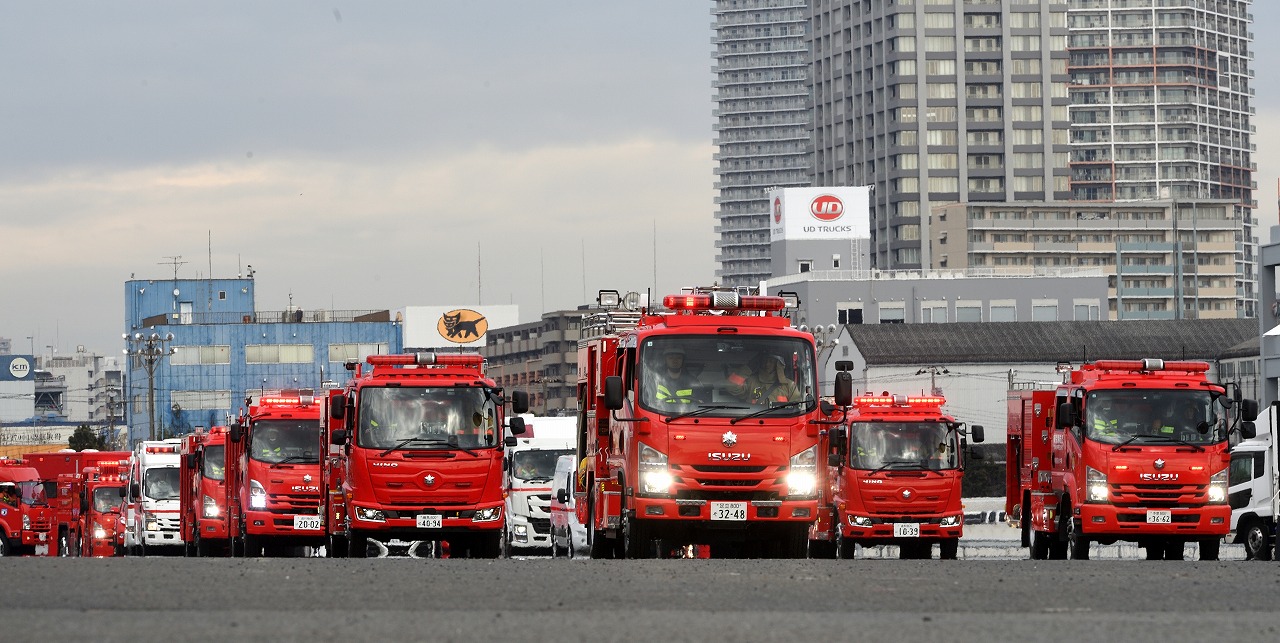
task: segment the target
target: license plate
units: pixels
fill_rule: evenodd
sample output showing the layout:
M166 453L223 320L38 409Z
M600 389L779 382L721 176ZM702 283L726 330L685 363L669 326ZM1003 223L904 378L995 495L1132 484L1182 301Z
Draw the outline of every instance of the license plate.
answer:
M1148 510L1146 513L1146 522L1149 524L1171 524L1171 511L1167 510Z
M745 521L747 518L747 502L710 502L710 519L713 521Z
M919 523L894 523L894 538L920 538L920 527Z
M294 516L293 525L295 530L321 530L321 521L320 516L300 516Z
M441 514L421 514L416 516L416 528L438 529L443 527L443 518Z

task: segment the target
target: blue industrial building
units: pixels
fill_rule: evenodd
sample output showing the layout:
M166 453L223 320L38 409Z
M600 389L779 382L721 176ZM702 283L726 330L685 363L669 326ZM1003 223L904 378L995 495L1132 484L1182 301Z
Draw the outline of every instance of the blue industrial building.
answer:
M245 398L283 389L321 389L324 380L343 381L347 376L343 363L372 354L400 353L402 346L401 323L387 310L351 311L290 309L260 312L255 305L253 277L230 279L129 280L125 284L125 351L129 356L123 369L129 444L145 439L186 434L198 426L207 427L224 424L244 407Z

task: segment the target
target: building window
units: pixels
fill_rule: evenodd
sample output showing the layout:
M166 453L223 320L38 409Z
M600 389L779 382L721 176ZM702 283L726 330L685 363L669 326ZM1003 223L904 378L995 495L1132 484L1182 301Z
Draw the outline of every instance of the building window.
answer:
M1012 322L1017 321L1016 306L1011 303L1004 303L998 304L993 302L990 306L989 322Z
M1032 307L1032 321L1058 321L1058 307L1056 302L1033 302Z
M231 392L227 390L173 390L171 394L171 403L186 411L195 410L231 410Z
M921 309L921 322L926 323L946 323L948 320L946 302L923 302Z
M837 304L837 321L840 325L859 324L863 324L863 312L861 304Z
M329 362L344 363L350 360L363 361L368 355L376 355L387 354L389 348L387 343L345 343L341 344L330 344L328 348ZM499 343L503 343L503 338L499 336Z
M981 322L981 304L963 304L957 303L956 308L956 322Z
M218 299L221 300L226 300L226 291L218 291Z
M225 364L230 364L230 345L213 345L211 346L173 346L174 351L170 358L170 364L176 366L180 365Z
M812 268L812 260L799 260L798 265L798 269L799 273L806 273L811 272Z
M245 362L249 364L260 363L309 363L313 361L313 346L309 344L267 344L263 345L245 345Z
M881 324L905 323L905 307L901 304L889 306L881 306L879 309L879 320Z

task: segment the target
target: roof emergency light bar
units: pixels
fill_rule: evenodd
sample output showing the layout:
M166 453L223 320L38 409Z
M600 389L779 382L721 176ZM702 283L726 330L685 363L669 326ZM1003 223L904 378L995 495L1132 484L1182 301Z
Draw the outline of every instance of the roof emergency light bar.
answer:
M921 396L889 395L869 396L858 396L854 400L854 406L887 405L901 406L924 405L940 406L945 404L945 398L938 396Z
M709 293L670 295L664 297L663 304L666 308L679 311L732 310L775 312L780 311L785 307L786 301L783 297L767 296L739 295L735 292L718 291Z
M483 362L483 356L477 353L457 354L438 354L430 352L419 352L415 353L392 355L369 355L366 359L367 363L375 366L384 365L430 365L453 366L467 366L480 367Z
M1143 359L1141 360L1098 360L1093 363L1094 369L1103 370L1148 371L1181 371L1193 373L1201 373L1209 371L1209 364L1201 361L1171 361L1167 362L1161 359Z

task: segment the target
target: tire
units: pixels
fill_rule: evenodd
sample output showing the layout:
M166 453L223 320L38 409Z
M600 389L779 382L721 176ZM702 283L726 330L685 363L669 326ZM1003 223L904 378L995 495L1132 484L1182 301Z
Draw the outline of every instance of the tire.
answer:
M1162 560L1164 556L1165 543L1161 540L1149 542L1145 547L1145 557L1147 561L1156 560Z
M1031 543L1031 538L1030 521L1027 512L1029 505L1029 495L1024 497L1023 502L1019 510L1019 519L1021 536L1020 547L1030 547Z
M264 545L261 538L246 533L243 537L243 557L250 558L265 557Z
M9 542L6 536L3 532L3 529L0 529L0 557L11 556L13 555Z
M369 543L367 534L356 531L351 531L347 539L347 557L352 558L366 558L367 556Z
M828 541L814 541L812 540L808 542L808 557L811 559L834 559L836 556L835 543Z
M472 537L469 548L469 553L471 558L483 559L497 559L503 555L503 547L505 539L504 533L500 531L499 532L490 534L479 534Z
M1179 540L1170 540L1165 542L1164 553L1164 560L1176 561L1180 561L1185 559L1184 548L1184 543Z
M1068 543L1065 535L1061 531L1055 534L1049 535L1049 560L1066 560L1068 553Z
M1067 537L1069 558L1076 560L1088 560L1090 557L1090 540L1080 532L1080 528L1075 519L1071 518L1067 518Z
M1199 561L1218 561L1219 557L1222 540L1219 538L1202 539L1199 543Z
M959 538L945 539L939 543L939 560L955 560L958 558Z
M499 534L499 557L503 559L510 559L512 549L511 542L511 538L504 528Z
M1051 536L1044 532L1036 531L1032 533L1032 541L1030 547L1030 558L1033 560L1044 560L1049 558L1050 542Z
M349 553L348 550L348 545L345 537L338 535L331 535L327 537L326 546L326 556L329 558L347 558Z
M1244 545L1247 560L1270 561L1272 557L1272 547L1271 538L1263 522L1257 519L1251 519L1242 531L1242 541Z
M652 528L645 521L632 518L624 514L624 526L623 531L624 549L623 554L625 558L636 559L645 559L654 558L656 553Z
M837 530L837 535L834 547L836 557L841 560L850 560L855 559L856 553L856 543L850 541L845 539L841 531Z

